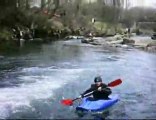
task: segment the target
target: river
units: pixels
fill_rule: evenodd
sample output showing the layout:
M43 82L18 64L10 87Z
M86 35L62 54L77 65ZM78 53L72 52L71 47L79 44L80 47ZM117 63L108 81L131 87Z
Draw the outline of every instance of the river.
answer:
M61 105L60 102L63 98L74 98L78 96L89 87L96 75L101 75L101 76L106 84L118 78L122 79L122 84L113 88L112 87L113 94L119 94L120 98L119 102L109 110L109 114L105 117L109 119L123 119L152 118L156 118L156 86L156 55L154 54L135 49L117 48L106 48L84 44L81 44L80 40L61 41L56 41L49 44L29 46L24 48L20 48L16 53L3 54L0 58L0 118L9 118L13 119L30 118L53 119L58 118L74 119L78 118L81 119L75 112L74 107L69 107ZM92 115L87 115L81 118L95 119Z

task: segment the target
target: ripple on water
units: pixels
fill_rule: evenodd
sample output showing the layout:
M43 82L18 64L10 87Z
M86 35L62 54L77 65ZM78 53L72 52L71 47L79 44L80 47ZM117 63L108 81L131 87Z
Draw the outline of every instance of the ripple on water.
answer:
M66 98L73 98L78 96L93 80L94 75L99 73L105 78L110 78L105 81L118 77L125 78L122 84L117 89L113 88L116 92L122 96L120 101L111 109L107 118L114 119L119 118L123 119L146 118L155 118L156 109L156 104L154 100L156 99L155 90L155 71L156 73L155 64L155 56L144 53L137 50L127 51L120 49L113 48L115 49L108 48L108 50L103 50L103 48L95 47L87 47L74 47L69 45L64 47L60 44L53 45L44 45L44 47L39 54L35 53L27 54L27 56L21 57L21 56L10 58L6 58L0 59L5 63L2 64L3 70L0 74L6 76L5 78L1 77L4 80L9 81L13 81L21 84L13 88L9 87L4 87L0 89L0 117L3 118L7 117L10 118L27 118L31 117L36 118L77 118L73 108L61 106L59 102L63 95ZM89 115L85 117L86 119L93 118ZM54 98L47 102L46 100L50 98ZM94 52L97 50L102 51L100 52ZM120 60L124 59L124 63ZM5 65L10 64L10 67ZM74 84L73 87L69 85ZM37 66L35 67L29 67L31 66Z
M12 115L14 115L18 114L19 116L18 115L19 118L27 117L37 117L37 115L33 114L33 113L30 109L32 100L42 99L46 99L53 96L53 91L56 89L61 88L59 87L66 85L63 83L68 83L76 79L77 79L77 74L83 72L83 69L52 69L51 67L47 68L44 68L35 67L31 68L25 68L19 72L23 73L21 74L23 75L18 77L19 81L23 81L23 82L20 86L12 88L6 88L0 89L1 94L0 99L0 108L1 106L0 113L0 117L8 117L8 115L12 113L15 110L19 109L19 107L23 107L20 110L21 111L20 114L17 110L17 112ZM46 105L47 104L42 105L42 102L37 102L35 103L40 105L38 107L45 109L47 108L42 106ZM45 114L43 109L43 114L42 116L46 115ZM28 81L30 82L28 85ZM24 107L21 106L25 106L25 109ZM49 74L46 73L48 72ZM55 72L54 74L52 73ZM61 76L60 74L61 71ZM37 74L40 73L42 74ZM33 105L35 104L34 102ZM21 110L23 109L24 111Z

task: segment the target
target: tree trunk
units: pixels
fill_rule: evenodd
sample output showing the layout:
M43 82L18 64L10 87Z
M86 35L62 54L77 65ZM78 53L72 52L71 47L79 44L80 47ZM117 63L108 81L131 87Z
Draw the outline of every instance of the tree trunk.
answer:
M58 0L54 0L55 8L56 9L58 9L60 1Z
M45 6L45 0L41 0L41 8L42 10Z
M26 0L25 3L26 1L26 9L29 9L30 7L30 0Z

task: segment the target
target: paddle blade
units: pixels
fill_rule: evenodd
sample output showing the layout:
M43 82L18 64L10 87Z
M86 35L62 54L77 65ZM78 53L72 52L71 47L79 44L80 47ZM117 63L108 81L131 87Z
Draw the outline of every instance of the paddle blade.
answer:
M66 100L62 100L61 103L62 104L68 106L74 105L73 104L73 100L69 99L64 99Z
M118 79L108 84L109 87L114 87L122 83L122 80L120 79Z

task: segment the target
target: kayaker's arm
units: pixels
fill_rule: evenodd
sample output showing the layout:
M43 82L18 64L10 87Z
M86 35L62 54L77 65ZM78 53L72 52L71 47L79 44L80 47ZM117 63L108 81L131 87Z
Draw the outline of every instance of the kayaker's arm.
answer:
M92 91L91 87L90 89L88 89L84 92L81 94L82 99L83 98L85 94L90 93L88 92L92 92Z
M91 87L81 94L82 99L83 98L85 94L89 93L90 92L95 91L97 89L93 86L95 85L91 85ZM88 96L92 95L90 94L88 95L86 95ZM85 97L86 97L86 96L85 96Z
M107 87L108 88L102 88L102 92L103 91L106 93L111 94L112 93L111 89Z

